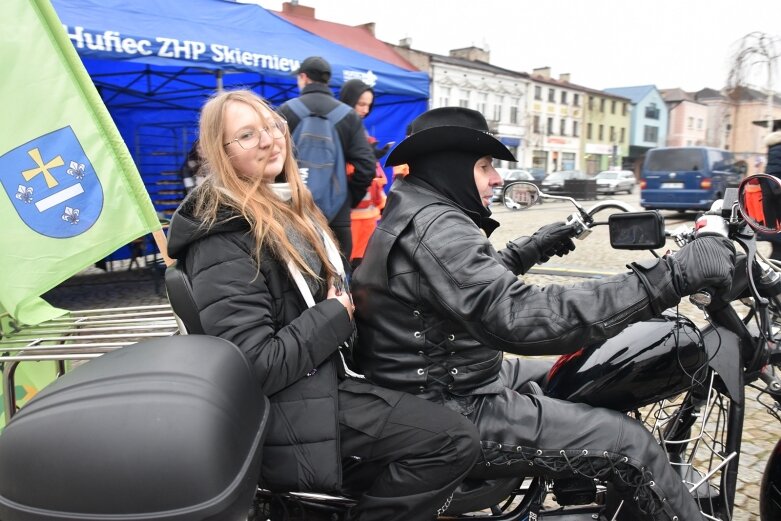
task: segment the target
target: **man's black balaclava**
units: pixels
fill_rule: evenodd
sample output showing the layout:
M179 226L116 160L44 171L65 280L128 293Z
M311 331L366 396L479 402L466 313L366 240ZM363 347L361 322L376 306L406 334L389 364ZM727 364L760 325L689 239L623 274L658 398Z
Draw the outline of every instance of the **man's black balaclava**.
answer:
M474 167L476 163L484 154L469 152L448 150L440 152L436 152L413 158L409 162L410 174L407 181L435 190L458 205L476 224L490 234L497 225L495 221L487 218L492 214L490 210L484 206L477 189L474 174Z

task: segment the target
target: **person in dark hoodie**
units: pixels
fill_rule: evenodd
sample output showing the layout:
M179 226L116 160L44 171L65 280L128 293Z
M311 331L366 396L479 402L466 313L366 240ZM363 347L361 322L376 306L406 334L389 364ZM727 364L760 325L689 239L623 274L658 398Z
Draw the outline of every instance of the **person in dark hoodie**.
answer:
M384 188L387 183L387 178L381 166L377 161L375 171L375 176L364 197L353 208L351 212L352 249L350 259L353 268L357 267L362 259L369 239L375 228L386 200ZM344 83L339 93L339 100L353 108L363 120L370 114L374 101L374 92L372 88L360 80L354 79ZM367 133L367 140L374 150L375 157L379 159L385 155L394 143L388 143L382 147L378 147L378 140ZM354 167L351 163L347 163L348 176L354 175Z
M376 159L365 137L365 131L360 117L355 112L350 112L335 125L345 161L353 165L355 173L347 179L348 196L342 207L331 219L329 224L344 255L349 258L352 252L351 209L362 200L374 177ZM324 117L341 103L334 96L328 85L331 78L331 66L323 57L312 56L305 59L296 71L296 78L300 93L299 99L311 113ZM286 120L292 133L301 121L286 101L277 109Z
M300 179L286 123L255 93L241 90L218 93L203 106L200 121L200 151L208 173L204 183L193 191L174 214L169 231L169 251L189 277L204 332L232 341L245 353L272 405L262 460L262 485L272 490L343 493L358 499L348 519L371 520L431 520L476 460L480 448L475 427L458 414L405 393L381 388L352 375L343 364L338 347L350 341L354 333L353 306L346 283L344 268L327 222Z
M781 120L776 120L773 126L773 132L768 135L765 139L765 144L768 148L767 157L767 163L765 173L781 178ZM771 258L775 260L781 261L781 237L775 236L767 238L772 244L772 249Z
M611 481L627 500L655 519L690 521L703 519L696 502L670 465L664 451L640 422L622 413L542 396L540 385L551 364L525 358L503 358L503 351L521 355L546 355L574 353L585 344L612 337L632 323L653 317L703 286L718 288L731 284L736 252L729 239L706 236L686 245L674 256L631 264L627 273L571 285L533 286L517 278L537 263L572 250L572 228L562 223L546 225L531 236L518 238L497 252L487 237L499 224L490 218L489 204L494 188L503 183L491 159L516 161L511 152L491 134L481 113L457 106L432 109L413 120L411 134L389 154L387 165L409 164L409 175L396 181L379 224L352 279L360 344L355 354L360 369L375 384L409 392L457 411L474 421L480 430L482 458L468 478L494 480L523 474L532 468L557 469Z

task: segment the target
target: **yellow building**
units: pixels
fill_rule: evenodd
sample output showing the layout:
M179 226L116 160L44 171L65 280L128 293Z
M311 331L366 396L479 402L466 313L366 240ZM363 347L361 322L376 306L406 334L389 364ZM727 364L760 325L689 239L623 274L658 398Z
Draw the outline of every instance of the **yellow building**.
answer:
M589 174L594 174L604 170L615 169L631 169L631 167L624 168L623 159L628 156L631 122L631 100L620 96L592 89L584 89L583 139L581 140L582 152L582 162L580 166L583 171Z

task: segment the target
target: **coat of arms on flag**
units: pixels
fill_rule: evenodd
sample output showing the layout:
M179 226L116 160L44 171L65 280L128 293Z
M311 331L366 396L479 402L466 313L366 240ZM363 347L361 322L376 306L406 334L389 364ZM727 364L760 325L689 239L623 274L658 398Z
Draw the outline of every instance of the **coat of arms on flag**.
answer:
M0 156L0 181L15 210L25 224L39 234L53 238L67 238L77 236L89 229L99 219L103 206L103 190L94 169L72 129L66 126L25 143Z

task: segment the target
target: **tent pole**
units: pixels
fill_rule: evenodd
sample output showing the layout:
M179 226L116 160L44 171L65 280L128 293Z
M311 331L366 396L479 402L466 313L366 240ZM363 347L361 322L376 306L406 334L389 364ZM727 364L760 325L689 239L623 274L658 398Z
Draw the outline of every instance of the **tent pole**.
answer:
M223 89L223 71L218 69L215 73L216 79L216 84L217 92L221 92Z

